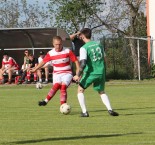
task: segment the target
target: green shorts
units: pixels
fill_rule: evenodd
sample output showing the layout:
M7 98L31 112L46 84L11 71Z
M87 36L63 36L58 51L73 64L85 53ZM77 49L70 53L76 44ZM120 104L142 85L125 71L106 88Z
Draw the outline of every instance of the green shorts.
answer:
M97 92L104 91L105 85L105 74L97 74L93 75L92 73L92 75L88 74L84 74L81 79L79 85L84 89L88 88L92 83L93 85L94 90L99 91Z

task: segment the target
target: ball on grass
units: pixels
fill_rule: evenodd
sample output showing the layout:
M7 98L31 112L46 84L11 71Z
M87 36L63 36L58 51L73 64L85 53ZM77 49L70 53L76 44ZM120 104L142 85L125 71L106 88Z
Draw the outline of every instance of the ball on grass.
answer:
M60 108L60 112L65 115L69 114L71 111L71 106L66 103L65 103L61 105Z
M41 83L37 82L36 85L36 89L42 89L43 87Z

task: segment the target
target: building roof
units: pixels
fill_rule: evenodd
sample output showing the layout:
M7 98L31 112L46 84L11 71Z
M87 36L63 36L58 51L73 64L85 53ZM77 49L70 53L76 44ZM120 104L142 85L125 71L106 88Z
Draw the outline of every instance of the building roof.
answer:
M0 29L0 49L6 49L6 51L8 47L9 49L14 48L48 48L52 47L52 38L57 35L62 37L63 41L63 46L66 47L71 47L71 42L69 38L69 36L64 30L57 28L11 28L7 29Z

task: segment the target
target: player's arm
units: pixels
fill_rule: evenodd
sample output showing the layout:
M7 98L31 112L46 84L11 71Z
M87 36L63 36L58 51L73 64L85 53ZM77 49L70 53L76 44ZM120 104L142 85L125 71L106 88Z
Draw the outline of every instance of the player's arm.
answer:
M36 67L31 70L31 72L35 72L36 71L46 64L48 61L52 60L50 57L49 53L47 53L45 57L43 59Z
M77 74L78 78L79 77L81 76L86 65L86 59L84 59L80 61L80 68L78 73Z
M35 72L42 67L45 63L44 61L41 61L38 65L31 70L29 71L33 73Z
M79 78L81 76L86 65L87 57L87 52L85 48L81 47L80 50L80 69L77 75L78 75Z
M76 70L76 74L73 78L73 81L74 79L77 83L78 82L80 78L83 73L83 71L86 65L86 59L84 59L80 61L80 66L78 70L77 72Z
M86 65L87 58L87 54L86 50L82 47L80 49L80 66L79 70L76 74L73 79L76 81L79 81L80 78Z
M76 69L76 73L77 75L80 69L79 61L77 60L73 63L75 63Z

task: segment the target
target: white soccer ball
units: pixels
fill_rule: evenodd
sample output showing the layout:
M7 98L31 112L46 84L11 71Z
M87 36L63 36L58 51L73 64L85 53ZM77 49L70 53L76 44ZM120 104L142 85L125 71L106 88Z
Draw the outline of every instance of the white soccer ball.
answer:
M42 89L43 87L41 83L37 82L36 85L36 89Z
M60 111L61 113L66 115L70 113L71 112L71 108L70 105L69 105L66 103L62 104L60 107Z

